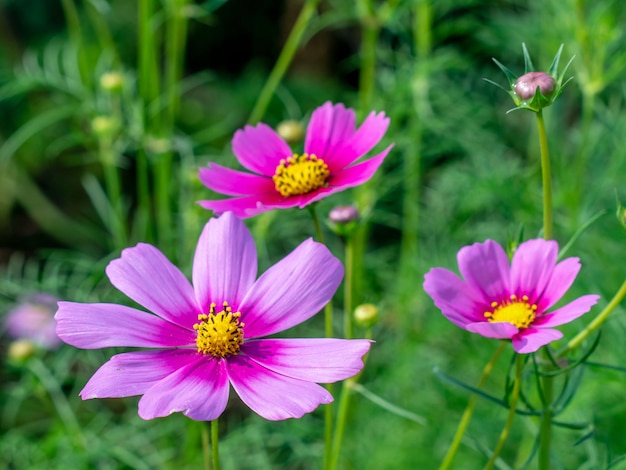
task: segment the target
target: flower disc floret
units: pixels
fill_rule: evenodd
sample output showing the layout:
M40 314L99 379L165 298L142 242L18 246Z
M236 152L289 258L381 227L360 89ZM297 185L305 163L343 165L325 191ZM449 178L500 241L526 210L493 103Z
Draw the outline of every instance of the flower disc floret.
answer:
M197 332L196 342L199 353L210 354L216 357L220 357L224 358L233 355L238 354L243 343L244 336L243 327L246 325L238 320L242 314L239 312L232 313L232 308L224 301L222 311L216 313L216 304L211 302L209 314L199 314L198 317L199 322L193 325L193 329Z
M501 302L492 302L491 306L494 310L483 313L489 322L506 322L510 323L518 328L528 328L534 320L537 308L535 304L529 304L529 297L524 295L520 300L516 295L512 294L508 300Z
M303 195L324 187L330 174L328 166L325 162L314 155L305 154L299 155L295 154L291 157L281 160L276 169L273 179L276 190L284 197Z
M432 268L425 276L424 289L447 318L461 328L491 338L510 339L515 350L520 353L530 353L563 336L560 331L552 328L569 322L586 313L600 298L596 295L585 295L555 310L549 310L565 293L573 283L580 269L579 258L569 258L557 263L558 247L556 242L536 238L520 244L510 262L502 246L491 240L462 248L458 253L457 258L462 279L452 272L443 268Z

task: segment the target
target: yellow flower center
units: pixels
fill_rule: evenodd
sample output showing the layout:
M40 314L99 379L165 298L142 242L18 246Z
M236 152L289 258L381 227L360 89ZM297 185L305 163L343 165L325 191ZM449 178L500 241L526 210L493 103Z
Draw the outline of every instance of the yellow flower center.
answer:
M243 331L244 323L239 322L240 312L233 313L227 302L224 302L222 311L216 313L216 307L215 303L211 303L209 313L197 315L199 322L192 326L197 332L196 342L199 353L208 354L222 358L238 354L243 341L244 335Z
M306 194L326 185L330 172L327 164L313 154L309 155L305 153L301 155L294 154L293 156L286 159L282 159L276 169L273 179L277 191L284 197Z
M519 328L527 328L531 325L535 318L537 307L535 304L529 304L529 298L525 295L519 300L516 295L511 295L510 300L506 300L500 303L492 301L491 306L494 310L490 312L485 312L484 315L490 322L507 322L512 324Z

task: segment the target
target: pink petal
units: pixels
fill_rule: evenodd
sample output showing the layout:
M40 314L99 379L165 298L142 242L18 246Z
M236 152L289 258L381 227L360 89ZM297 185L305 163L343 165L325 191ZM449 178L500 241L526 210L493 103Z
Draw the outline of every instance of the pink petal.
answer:
M350 340L319 338L311 339L268 339L247 341L242 347L242 353L258 364L279 374L296 379L319 383L331 383L351 377L357 374L363 367L362 357L369 350L371 341L365 340Z
M531 353L536 351L541 347L563 337L563 335L560 331L552 329L543 329L528 328L521 330L519 335L513 337L512 342L513 347L518 353L523 354Z
M213 211L216 215L220 215L226 212L233 212L237 217L244 218L251 217L271 210L275 208L283 208L296 207L298 204L298 198L284 198L276 191L274 192L220 200L211 200L197 201L201 206L205 208Z
M568 258L557 264L553 271L552 275L541 297L537 303L539 312L544 312L555 304L565 293L572 285L580 269L580 263L578 258Z
M304 148L306 154L313 154L322 159L328 164L331 170L341 168L346 165L339 166L335 164L336 159L341 158L346 144L355 131L355 115L354 110L347 108L342 104L333 105L330 101L317 108L312 114L307 130Z
M158 382L189 363L197 354L195 350L188 350L177 349L173 350L162 350L140 351L119 354L114 356L96 371L80 393L83 400L98 398L115 398L141 395Z
M254 241L249 231L243 222L231 213L226 213L217 219L212 219L206 224L198 242L194 258L193 269L193 282L198 303L203 312L209 312L209 305L213 302L219 307L225 302L235 309L239 304L256 279L257 269L257 256Z
M169 321L184 327L189 328L195 321L199 312L193 289L183 274L157 249L151 245L140 243L136 247L124 249L121 254L121 258L111 261L107 267L106 272L112 284L119 290L150 311Z
M200 181L207 187L215 192L227 195L252 195L262 193L275 191L275 186L272 179L230 169L222 166L215 163L209 162L207 168L200 168L199 175Z
M192 419L200 421L210 421L218 418L223 412L227 404L229 392L229 384L226 369L226 361L208 356L197 354L195 359L158 382L145 392L139 403L139 416L144 419L151 419L166 416L176 412L180 412Z
M233 151L237 158L244 167L256 173L270 177L274 175L276 168L280 163L280 159L285 159L291 156L292 152L288 145L280 138L272 128L265 124L261 123L255 127L251 126L247 126L242 130L238 130L235 134L232 143Z
M425 276L423 287L425 291L433 300L436 305L448 319L460 327L465 328L468 323L479 322L484 321L484 305L472 290L452 272L443 268L432 268Z
M478 243L464 247L456 254L460 272L468 285L482 295L482 300L487 304L504 300L509 294L509 265L507 256L503 248L498 243L488 240L483 243Z
M299 418L315 409L321 404L331 403L333 399L329 392L317 384L285 376L271 371L242 355L229 357L227 364L227 372L234 389L244 403L263 418L270 420L280 420L290 418Z
M383 112L377 113L371 112L357 131L353 134L349 140L345 141L343 147L337 152L332 161L333 168L342 168L348 166L371 150L383 137L388 128L390 121Z
M597 295L587 295L579 298L556 310L548 314L543 315L535 319L533 323L533 327L551 327L561 325L569 322L588 312L592 306L596 304L600 297Z
M343 275L343 267L339 260L333 256L325 246L309 239L299 245L293 252L266 271L256 282L244 299L240 306L241 318L245 325L244 333L246 338L250 338L268 335L285 330L306 320L320 311L331 299L341 282Z
M471 332L476 333L488 338L505 339L511 338L519 332L518 328L512 324L507 322L489 322L485 321L483 322L471 323L466 325L465 329Z
M528 295L531 303L535 303L541 297L553 274L557 259L558 253L558 246L556 242L551 240L536 239L527 241L519 245L514 255L511 266L511 292L516 294L519 297L523 295Z
M192 330L183 328L154 315L128 307L114 304L88 304L69 302L59 302L59 308L55 317L57 321L57 334L65 342L79 348L92 349L111 347L169 347L186 346L195 344L196 333Z

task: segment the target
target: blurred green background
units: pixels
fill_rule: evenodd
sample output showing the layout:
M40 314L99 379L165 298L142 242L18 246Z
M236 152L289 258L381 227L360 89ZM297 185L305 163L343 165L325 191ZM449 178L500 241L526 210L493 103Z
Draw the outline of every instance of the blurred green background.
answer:
M378 304L382 319L373 332L375 342L361 382L368 390L427 419L424 426L387 411L356 394L339 467L347 469L431 469L441 462L470 394L434 373L433 368L473 386L498 343L463 331L447 321L421 289L424 274L434 265L456 270L455 254L462 246L490 238L504 244L541 235L541 172L534 116L526 111L505 112L515 106L506 94L481 79L487 78L506 86L505 78L492 61L493 56L520 75L524 70L521 44L525 43L538 70L547 70L559 46L564 43L563 63L576 55L567 75L575 77L555 105L545 110L552 161L556 238L562 246L591 221L566 253L581 258L583 270L565 300L590 292L603 296L598 306L584 318L561 328L570 339L609 301L626 277L624 230L614 216L626 173L626 7L622 0L398 1L320 1L286 74L261 118L272 127L289 118L306 124L312 110L329 99L355 108L361 120L370 110L384 110L392 124L380 147L396 142L374 182L366 188L346 192L319 203L319 213L325 216L335 205L355 203L364 209L368 228L361 260L364 274L356 300ZM0 316L32 294L43 291L74 302L128 302L104 277L104 267L123 248L144 240L156 244L189 275L195 242L209 214L194 201L217 197L197 181L197 168L211 160L236 169L229 142L234 132L245 124L303 6L304 1L66 0L1 0L0 5ZM81 402L77 394L90 376L114 351L82 351L66 346L19 361L7 356L11 340L5 333L0 340L0 467L10 469L193 469L202 467L201 425L179 415L145 423L136 415L137 398ZM562 397L578 391L558 420L582 424L580 429L554 428L554 469L618 469L626 452L626 388L622 371L585 365ZM220 422L222 466L226 469L321 469L323 421L322 409L295 421L265 422L233 398ZM264 270L314 233L306 210L269 213L246 222L255 235ZM480 400L453 469L482 469L506 419L507 410L487 400ZM538 419L518 416L497 468L531 468ZM621 367L626 356L624 311L620 306L605 325L592 361ZM501 399L512 352L509 347L483 390ZM323 322L317 318L295 329L293 335L318 336ZM329 247L341 258L344 245L326 229ZM152 180L141 182L142 164L155 169ZM152 15L142 23L141 8L152 3ZM164 175L157 170L165 162L172 171ZM112 72L121 82L102 82ZM109 197L117 183L120 197ZM138 24L151 28L143 37Z

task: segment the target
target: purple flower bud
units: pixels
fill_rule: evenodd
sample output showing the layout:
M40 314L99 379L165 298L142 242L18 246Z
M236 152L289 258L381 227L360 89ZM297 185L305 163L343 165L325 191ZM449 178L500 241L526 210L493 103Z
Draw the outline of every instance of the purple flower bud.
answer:
M549 74L542 72L529 72L519 77L514 86L515 92L521 99L525 100L532 99L535 94L538 86L542 95L549 97L555 89L555 79Z
M4 325L9 336L16 339L25 339L31 341L43 348L50 350L58 348L61 342L56 333L56 324L54 318L55 313L57 309L57 298L51 295L43 293L38 293L23 300L8 313Z
M358 220L359 216L359 212L357 208L353 206L337 206L330 211L329 216L330 221L336 224L347 224L354 221Z

